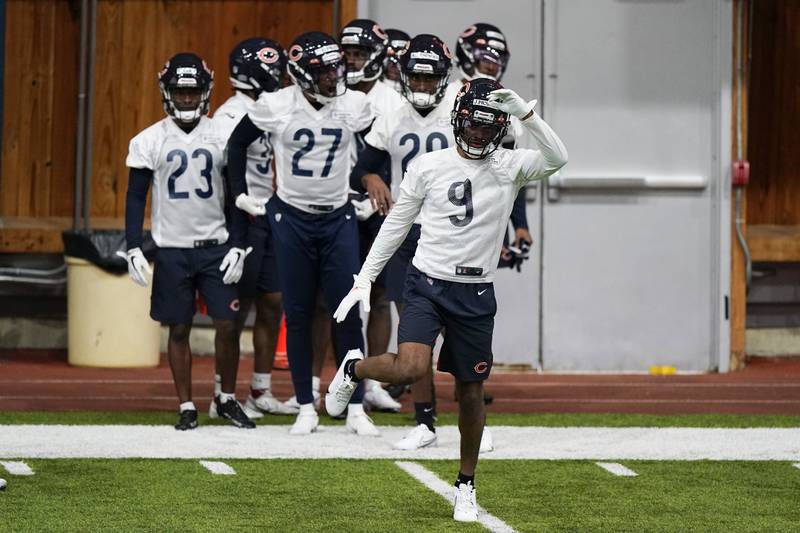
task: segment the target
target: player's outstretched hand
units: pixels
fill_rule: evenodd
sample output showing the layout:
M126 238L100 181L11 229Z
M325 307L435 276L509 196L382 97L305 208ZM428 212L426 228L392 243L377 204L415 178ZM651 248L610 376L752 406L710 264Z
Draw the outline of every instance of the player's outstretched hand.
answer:
M532 112L538 100L532 100L531 102L527 102L514 91L510 89L498 89L491 92L488 96L488 100L491 106L496 108L520 119L526 118L527 115Z
M126 260L128 268L129 277L136 283L141 286L146 287L148 283L147 275L152 275L152 271L141 249L137 247L129 250L127 252L117 251L116 255Z
M237 283L242 276L245 258L252 252L253 248L249 246L246 250L241 248L233 247L228 252L223 259L219 270L224 271L223 280L223 284L228 284Z
M354 275L355 282L351 290L342 300L335 312L333 316L337 323L343 322L352 308L357 305L360 300L366 313L370 311L370 304L371 282L367 281L366 282L360 281L358 277Z
M265 200L256 198L243 193L238 195L235 201L236 207L254 216L261 216L266 213Z
M390 189L386 184L381 177L376 174L367 174L362 177L362 183L366 189L373 206L374 210L378 212L382 215L387 215L393 205L393 201Z

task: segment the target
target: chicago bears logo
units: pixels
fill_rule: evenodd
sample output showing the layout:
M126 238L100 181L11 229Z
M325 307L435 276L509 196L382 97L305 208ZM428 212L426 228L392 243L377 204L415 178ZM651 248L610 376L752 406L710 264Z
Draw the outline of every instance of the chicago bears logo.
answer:
M262 62L267 64L271 64L277 62L279 58L279 52L273 48L269 47L266 47L259 50L256 54L257 58Z
M372 29L375 34L382 40L387 40L388 36L378 24L375 24Z
M470 36L474 34L477 30L476 26L472 25L463 32L460 35L461 38L465 38Z
M232 311L238 312L240 309L240 303L239 299L235 299L230 302L229 306Z
M289 59L296 62L300 60L303 56L303 49L301 45L295 44L289 50L288 55Z
M208 66L205 61L204 59L202 62L203 67L210 77L213 79L213 72Z
M481 361L474 366L474 371L478 374L483 374L487 372L489 368L489 364L485 361Z
M160 78L166 73L169 68L170 63L171 62L167 61L164 66L162 70L159 71L158 76Z
M444 54L448 59L452 59L452 55L447 45L443 42L442 43Z

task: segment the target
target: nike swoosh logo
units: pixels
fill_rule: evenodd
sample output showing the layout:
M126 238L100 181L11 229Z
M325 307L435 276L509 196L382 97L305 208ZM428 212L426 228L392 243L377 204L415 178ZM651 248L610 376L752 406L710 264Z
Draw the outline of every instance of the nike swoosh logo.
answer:
M424 409L422 410L426 413L432 412L433 409L431 408L426 408L428 409Z
M478 295L481 295L487 291L489 289L485 289L481 291L478 291Z

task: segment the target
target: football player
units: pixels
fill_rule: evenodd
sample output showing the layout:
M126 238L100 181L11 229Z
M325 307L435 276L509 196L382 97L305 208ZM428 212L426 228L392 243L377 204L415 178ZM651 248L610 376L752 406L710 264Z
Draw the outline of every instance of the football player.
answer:
M150 269L141 249L143 220L148 190L152 182L152 235L157 247L151 299L151 318L169 326L168 356L180 404L180 417L175 429L186 430L197 427L197 411L191 395L191 358L189 336L195 311L195 294L198 290L206 304L216 330L215 346L217 367L221 376L221 392L214 400L217 413L239 427L252 428L254 424L243 411L234 394L239 355L235 322L240 304L235 285L241 277L245 258L248 253L243 244L246 220L239 212L233 216L231 234L226 230L225 191L222 173L227 129L207 117L214 75L201 58L192 53L178 53L167 62L158 77L166 117L138 134L131 140L126 163L130 170L126 204L126 229L127 253L119 252L127 259L130 278L145 287Z
M401 93L400 75L399 58L398 53L406 48L411 38L406 32L396 29L387 29L386 32L388 39L386 57L384 64L383 79L388 84L397 92Z
M251 305L255 302L256 312L253 326L254 368L249 395L243 409L252 418L261 418L263 413L282 414L295 414L299 412L275 398L271 391L271 376L282 312L281 298L274 241L266 216L251 217L247 232L247 245L254 249L245 264L244 271L238 287L241 306L236 330L240 336ZM229 57L229 77L235 92L214 114L214 119L228 123L231 132L247 112L249 105L257 99L262 92L275 92L283 86L287 62L286 52L278 42L262 37L257 37L244 40L234 46ZM274 172L272 162L272 147L266 132L248 147L247 156L246 181L250 194L264 204L273 194ZM215 402L211 402L209 415L214 419L217 415ZM218 372L215 384L215 395L219 394L220 376Z
M232 133L229 143L229 181L237 206L253 215L265 214L264 203L249 194L245 178L247 147L266 132L270 134L275 156L277 190L267 204L266 211L278 252L277 256L287 331L287 348L291 374L300 411L290 433L296 435L310 434L318 427L318 416L313 404L311 327L318 284L322 287L329 309L333 309L348 291L359 264L358 231L354 209L348 200L349 176L355 136L369 127L374 118L365 94L346 89L344 53L335 38L321 32L307 32L296 38L288 51L288 71L295 84L273 93L262 93ZM334 338L337 361L341 361L350 346L363 346L360 314L355 310L335 326ZM358 434L375 436L380 433L365 413L361 402L363 393L359 387L347 412L347 428Z
M450 51L442 40L433 35L422 34L414 37L405 49L398 51L397 57L400 64L403 104L393 112L377 117L366 137L366 148L362 152L351 176L352 186L363 185L379 214L388 213L399 193L402 179L408 165L421 154L454 146L453 130L449 120L453 104L444 99L452 61ZM406 450L421 448L435 443L433 377L432 369L425 377L411 385L417 425L405 438L395 444L396 448ZM406 239L389 262L383 274L386 280L387 296L401 312L403 291L407 271L415 250L420 233L419 221L415 221ZM378 174L381 168L391 162L391 188L387 187Z
M377 118L402 104L402 98L387 84L380 80L387 48L387 35L375 21L367 19L356 19L346 23L339 36L347 66L347 88L365 93ZM392 324L389 303L385 295L384 275L379 277L373 287L371 307L366 330L368 355L378 355L386 352L390 341ZM361 261L365 258L383 219L382 215L370 209L361 212L361 203L354 199L359 228ZM365 380L364 405L369 409L397 412L401 407L377 381ZM378 173L387 184L390 179L388 161ZM358 152L364 149L363 139L358 138Z
M474 477L484 423L483 381L489 376L492 364L492 338L496 305L492 283L505 228L518 190L528 182L551 175L567 163L567 152L559 138L533 110L535 102L529 103L494 80L479 78L466 83L458 94L451 118L456 146L422 155L410 164L401 185L400 196L386 220L352 288L333 316L340 321L360 302L366 307L372 282L399 247L419 215L422 219L422 232L406 282L403 308L400 320L398 353L365 358L359 349L349 351L329 387L325 402L329 413L342 412L359 381L368 378L392 382L412 382L426 373L431 364L432 346L443 327L447 331L438 364L440 370L454 374L459 398L460 467L455 486L453 519L460 521L477 521ZM499 148L509 123L509 115L515 116L536 141L538 150Z

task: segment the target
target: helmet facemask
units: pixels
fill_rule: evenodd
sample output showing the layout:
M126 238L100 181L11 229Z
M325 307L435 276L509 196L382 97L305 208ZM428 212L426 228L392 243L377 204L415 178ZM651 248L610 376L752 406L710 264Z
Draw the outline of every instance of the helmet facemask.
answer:
M367 46L353 45L343 45L347 72L346 75L346 82L348 86L352 86L362 82L367 82L375 80L380 76L382 69L379 69L374 75L369 77L364 73L367 66L375 61L379 53L371 50Z
M415 108L422 109L426 109L434 107L440 103L445 93L448 81L448 75L437 75L432 73L416 72L408 73L401 70L401 93ZM427 65L417 65L417 67L423 67Z

